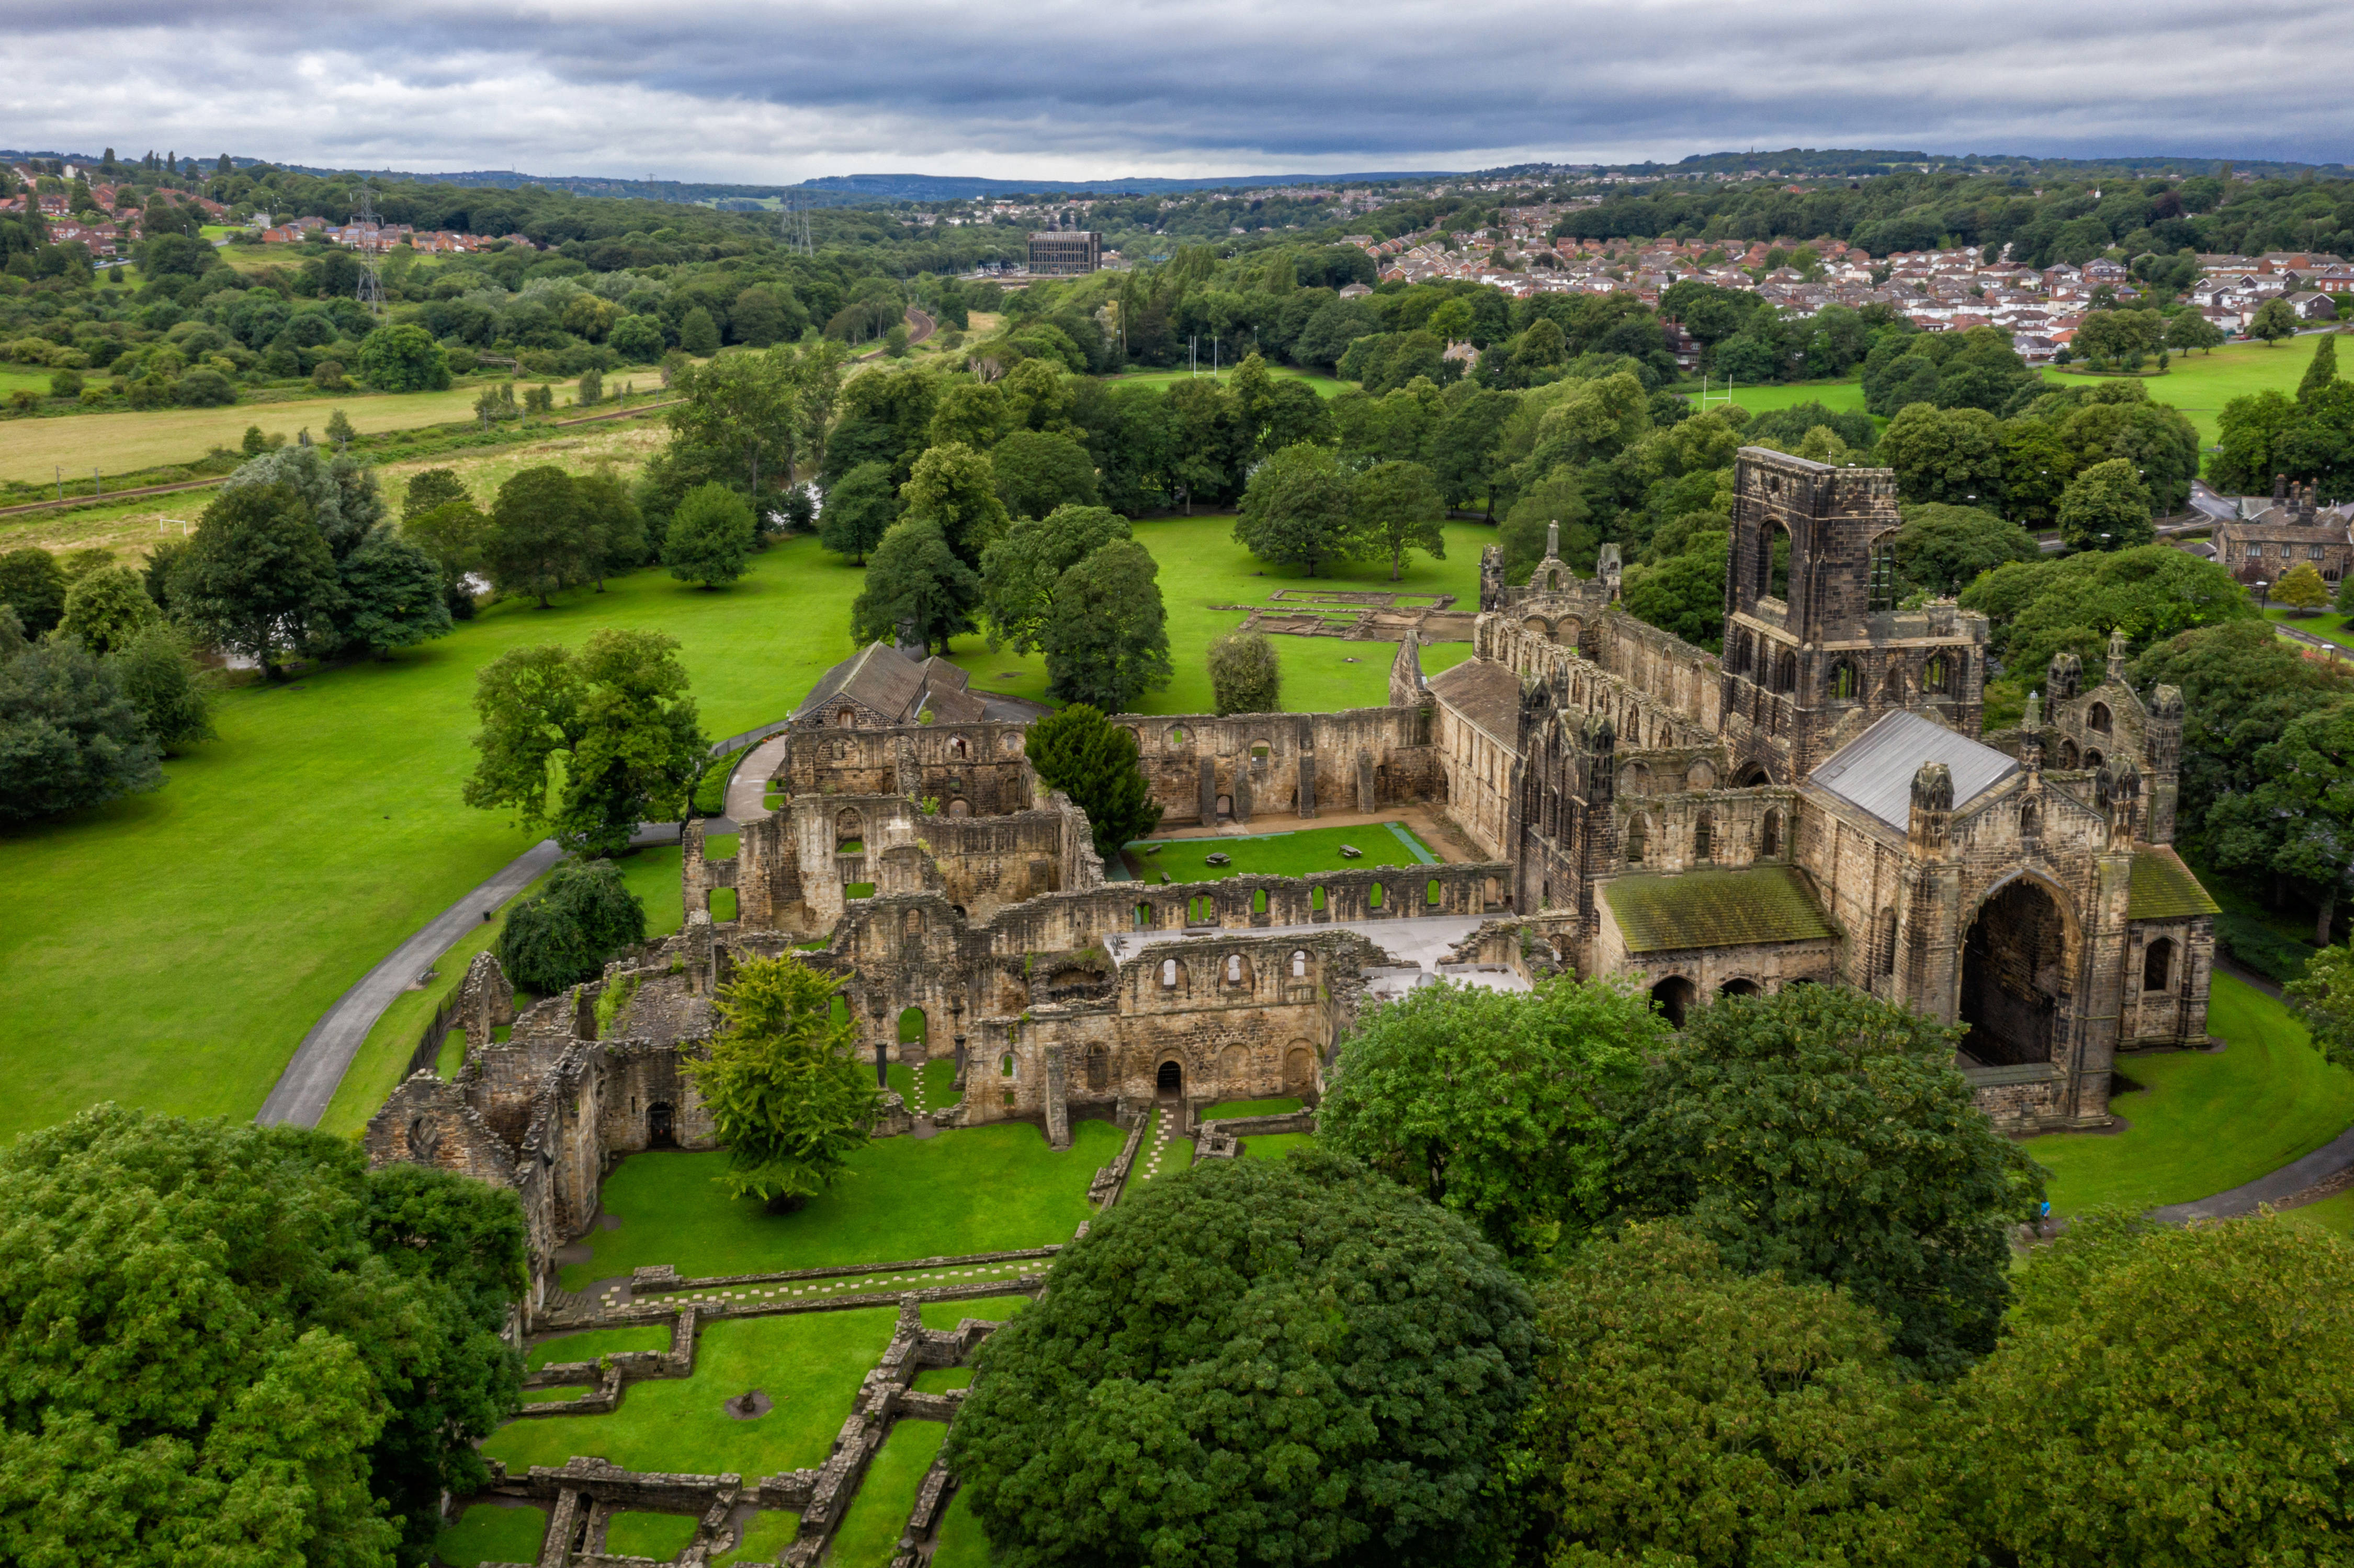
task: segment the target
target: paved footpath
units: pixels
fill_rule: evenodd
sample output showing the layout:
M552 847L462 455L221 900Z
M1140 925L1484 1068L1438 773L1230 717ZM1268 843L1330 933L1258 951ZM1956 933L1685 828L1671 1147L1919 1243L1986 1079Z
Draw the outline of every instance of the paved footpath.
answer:
M260 1124L314 1127L325 1112L350 1065L377 1021L433 962L465 934L557 863L562 853L551 839L531 846L416 932L343 993L304 1036L255 1119ZM736 750L784 727L780 720L713 744L715 757ZM645 823L632 842L640 846L676 842L677 823ZM733 822L709 818L706 825L717 832L735 831Z

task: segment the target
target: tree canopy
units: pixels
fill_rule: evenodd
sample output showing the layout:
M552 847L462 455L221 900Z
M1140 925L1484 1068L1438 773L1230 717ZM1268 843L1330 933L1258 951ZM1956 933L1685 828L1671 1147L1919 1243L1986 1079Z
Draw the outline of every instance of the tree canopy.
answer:
M1097 708L1076 702L1029 726L1025 733L1025 754L1048 789L1063 790L1088 816L1095 849L1108 861L1127 842L1148 834L1159 824L1162 809L1150 800L1150 785L1141 769L1137 738L1129 729L1110 723Z
M982 1347L981 1373L949 1436L949 1452L973 1511L1007 1568L1052 1563L1431 1564L1492 1561L1497 1454L1528 1385L1536 1346L1527 1291L1466 1224L1345 1160L1316 1150L1281 1160L1208 1161L1131 1194L1056 1258L1055 1288Z
M808 967L797 954L744 960L716 995L722 1023L706 1058L686 1064L685 1070L712 1114L716 1136L728 1152L728 1171L720 1179L733 1195L757 1197L779 1211L796 1208L832 1186L855 1151L866 1143L884 1107L870 1067L859 1060L857 1029L847 1014L832 1011L841 980Z
M543 889L511 910L496 944L501 967L518 987L548 996L597 978L606 962L645 939L644 909L612 861L569 859L558 864Z

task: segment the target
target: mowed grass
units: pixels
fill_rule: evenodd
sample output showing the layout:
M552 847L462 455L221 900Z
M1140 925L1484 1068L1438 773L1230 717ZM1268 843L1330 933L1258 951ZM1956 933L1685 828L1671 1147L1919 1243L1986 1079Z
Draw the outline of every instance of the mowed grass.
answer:
M936 1547L929 1561L933 1568L989 1568L993 1560L991 1549L980 1523L972 1512L967 1494L960 1489L952 1498L936 1531Z
M897 1542L912 1514L917 1492L946 1436L948 1426L944 1422L904 1418L893 1425L868 1468L832 1541L828 1560L833 1568L887 1568L896 1555Z
M965 1319L1001 1322L1008 1320L1032 1305L1032 1299L1025 1296L1013 1295L951 1301L922 1303L919 1308L926 1328L937 1331L950 1332Z
M2293 629L2354 651L2354 619L2340 615L2333 609L2312 614L2296 613L2274 604L2261 612L2274 624Z
M1273 1160L1285 1158L1295 1150L1312 1148L1317 1140L1315 1135L1308 1133L1288 1133L1284 1134L1261 1134L1246 1137L1241 1143L1241 1153L1246 1158Z
M1009 1121L947 1131L928 1140L904 1137L875 1139L857 1153L835 1187L794 1214L772 1215L758 1200L729 1198L717 1181L726 1166L722 1152L633 1154L605 1179L603 1210L621 1221L619 1230L592 1230L581 1240L593 1250L589 1262L565 1266L561 1283L569 1290L650 1265L672 1264L682 1276L703 1277L957 1255L1065 1243L1090 1213L1085 1194L1095 1171L1116 1156L1123 1135L1108 1121L1074 1121L1072 1148L1055 1152L1034 1125Z
M549 1523L545 1510L535 1506L507 1507L487 1502L471 1504L456 1522L441 1530L435 1542L435 1557L449 1568L473 1568L480 1563L536 1563Z
M250 1117L302 1036L334 999L413 931L525 847L533 837L501 813L466 809L459 795L473 762L475 673L506 649L547 642L574 646L604 627L663 630L679 638L706 736L725 736L787 715L825 669L854 652L846 620L864 574L805 536L762 553L733 588L705 593L650 569L560 595L550 610L506 601L432 643L272 685L224 692L216 721L222 737L169 761L162 790L0 833L0 1055L19 1087L0 1110L0 1140L109 1099L160 1112ZM1206 712L1212 705L1204 655L1209 641L1244 619L1211 604L1256 601L1305 574L1259 566L1232 540L1229 516L1140 523L1136 532L1161 561L1178 680L1142 705L1150 713ZM1287 707L1295 711L1384 705L1394 644L1283 637ZM408 997L408 1016L369 1042L365 1077L334 1110L338 1128L355 1129L398 1074L431 1003ZM1457 593L1460 607L1476 606L1478 548L1494 535L1484 524L1456 524L1446 562L1411 556L1400 590ZM1043 697L1043 663L989 652L978 635L958 639L953 653L981 686ZM1389 589L1384 567L1368 564L1312 585ZM1426 648L1424 668L1434 673L1470 655L1469 642Z
M605 1355L641 1351L663 1352L669 1349L672 1335L668 1326L641 1325L606 1330L595 1330L562 1335L539 1341L531 1347L526 1360L527 1370L536 1372L551 1364L593 1361Z
M676 1557L694 1539L699 1526L698 1516L632 1511L616 1514L609 1520L606 1546L608 1555L644 1557L665 1563Z
M1168 620L1173 677L1169 685L1142 698L1136 711L1154 715L1208 714L1214 706L1205 660L1210 642L1244 623L1246 611L1220 607L1270 605L1268 595L1284 588L1454 594L1456 612L1477 613L1480 547L1497 541L1493 526L1462 521L1446 524L1446 560L1410 552L1399 582L1391 583L1387 561L1326 563L1313 580L1303 570L1260 562L1234 540L1235 517L1224 514L1138 521L1131 532L1154 556ZM1273 639L1284 669L1283 710L1311 712L1385 705L1395 643L1280 635ZM1048 701L1044 657L991 651L978 634L953 641L951 660L971 674L973 687ZM1421 656L1424 672L1433 674L1470 658L1473 645L1467 641L1426 644Z
M2121 1058L2118 1067L2142 1088L2112 1098L2110 1109L2131 1125L2115 1134L2052 1134L2023 1140L2025 1149L2051 1172L2049 1197L2056 1214L2069 1215L2108 1205L2133 1210L2211 1197L2265 1174L2318 1149L2354 1123L2354 1073L2327 1065L2311 1044L2304 1028L2281 1004L2246 983L2218 973L2211 989L2209 1033L2228 1042L2221 1054L2195 1052Z
M1422 843L1400 824L1377 823L1356 826L1280 832L1235 837L1155 839L1131 842L1126 848L1153 885L1164 870L1173 883L1208 881L1245 874L1298 876L1318 872L1434 863L1439 858L1424 844L1420 846L1432 860L1425 863L1398 833L1402 832L1417 846ZM1207 857L1219 853L1230 856L1230 864L1213 865ZM1343 845L1361 851L1355 859L1341 854Z
M798 1534L801 1515L787 1510L765 1510L756 1514L744 1527L737 1547L710 1560L720 1568L754 1564L773 1565L781 1560L782 1554Z
M1148 387L1163 389L1178 382L1197 378L1204 381L1213 380L1214 373L1206 360L1198 372L1185 369L1132 373L1106 378L1112 387ZM1315 389L1320 396L1329 398L1356 387L1358 384L1331 376L1285 366L1267 366L1271 378L1301 380ZM1214 374L1219 382L1231 382L1234 376L1234 365L1227 361Z
M1201 1112L1201 1119L1247 1118L1297 1113L1302 1109L1304 1102L1295 1097L1272 1098L1220 1102Z
M609 1414L520 1418L506 1424L482 1444L482 1452L518 1472L532 1465L561 1466L573 1455L599 1457L625 1468L711 1475L734 1472L751 1478L822 1463L850 1409L861 1382L888 1343L897 1315L888 1308L874 1308L711 1322L700 1331L694 1375L684 1380L649 1380L630 1385L620 1408ZM754 1389L767 1394L775 1407L767 1415L740 1421L726 1414L725 1402Z
M2293 396L2319 344L2336 334L2317 333L2287 339L2274 345L2234 343L2215 349L2172 356L2167 373L2139 378L2151 401L2170 405L2190 417L2204 445L2220 440L2220 414L2231 398L2269 389ZM2063 386L2114 384L2117 377L2091 376L2048 367L2043 372L2046 380Z
M1806 403L1819 402L1834 411L1864 411L1864 395L1859 379L1838 381L1819 381L1744 387L1736 383L1732 388L1732 403L1755 414L1771 412ZM1712 377L1706 390L1706 407L1722 407L1725 387L1721 377ZM1687 393L1694 407L1702 407L1702 389L1695 385L1677 388Z

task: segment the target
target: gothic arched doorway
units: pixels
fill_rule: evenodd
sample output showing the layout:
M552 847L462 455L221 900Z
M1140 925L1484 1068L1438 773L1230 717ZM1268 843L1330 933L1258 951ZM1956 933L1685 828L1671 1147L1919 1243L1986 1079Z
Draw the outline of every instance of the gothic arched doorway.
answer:
M1657 983L1650 991L1650 1001L1665 1016L1671 1028L1681 1029L1695 999L1695 989L1691 981L1682 976L1671 976Z
M2057 1022L2069 1001L2070 945L2065 915L2044 885L2022 876L2001 888L1981 906L1965 940L1958 1013L1968 1031L1961 1048L1966 1055L1985 1065L2019 1065L2047 1062L2053 1058Z
M1182 1088L1182 1072L1181 1064L1173 1059L1161 1062L1157 1070L1156 1086L1160 1093L1172 1095L1181 1093Z

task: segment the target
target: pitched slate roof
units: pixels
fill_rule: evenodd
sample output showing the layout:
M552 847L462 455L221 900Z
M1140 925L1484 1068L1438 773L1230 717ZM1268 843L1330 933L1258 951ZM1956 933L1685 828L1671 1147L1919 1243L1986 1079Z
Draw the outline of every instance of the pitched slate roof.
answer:
M878 640L825 673L792 715L796 722L814 715L837 698L849 698L896 724L915 723L928 709L938 722L976 722L986 715L983 702L967 690L969 677L963 670L936 656L918 662Z
M1925 762L1945 763L1951 772L1956 810L2018 770L2019 763L2009 756L1926 717L1899 709L1890 712L1815 768L1808 780L1900 830L1910 827L1911 782Z
M2170 846L2137 846L2130 872L2127 916L2129 920L2161 920L2220 914L2220 907Z
M1455 711L1509 751L1517 746L1519 702L1522 692L1519 676L1506 664L1476 657L1427 679L1427 687L1442 705Z
M1760 866L1744 870L1694 870L1672 876L1619 876L1604 888L1628 951L1638 953L1826 939L1836 935L1800 874L1786 866Z

